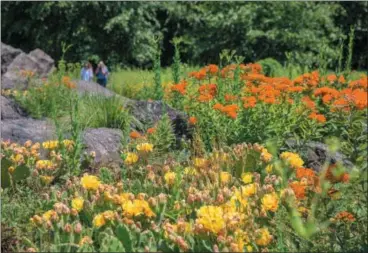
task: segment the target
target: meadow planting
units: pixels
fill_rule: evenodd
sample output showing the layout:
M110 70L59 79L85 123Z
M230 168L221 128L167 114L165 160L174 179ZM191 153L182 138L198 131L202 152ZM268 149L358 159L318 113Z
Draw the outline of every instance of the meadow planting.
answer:
M367 110L367 75L347 72L335 73L317 70L294 77L265 75L260 63L243 63L220 66L212 64L186 74L174 73L175 82L170 82L165 85L152 85L139 95L149 99L158 94L171 107L186 113L190 133L178 141L168 115L153 125L146 125L141 129L130 129L130 112L117 102L109 102L91 98L74 99L76 84L63 72L40 85L23 92L15 90L3 90L3 95L12 97L36 116L53 118L57 122L67 121L73 133L68 140L61 133L58 139L39 143L30 141L18 144L3 139L1 144L2 166L2 243L7 250L34 252L243 252L367 251L367 245ZM80 130L88 126L119 128L126 132L126 138L120 151L121 163L118 168L94 167L95 151L81 155ZM310 166L309 156L301 147L311 141L325 143L328 149L320 166ZM80 120L83 115L88 118L97 109L103 115L109 115L109 120L92 117L87 120ZM350 166L330 158L338 153L350 160ZM297 143L293 148L286 145L290 139Z

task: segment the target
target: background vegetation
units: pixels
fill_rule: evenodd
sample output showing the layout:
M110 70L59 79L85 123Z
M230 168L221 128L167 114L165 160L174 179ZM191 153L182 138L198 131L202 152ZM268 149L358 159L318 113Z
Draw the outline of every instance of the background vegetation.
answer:
M174 37L182 37L180 46L181 56L184 63L200 65L218 61L218 54L227 47L236 50L237 54L245 57L244 62L253 62L270 57L282 62L287 60L317 67L319 53L323 48L328 57L330 66L337 64L340 48L344 42L343 52L347 54L347 37L351 27L355 28L354 54L352 60L353 69L367 68L367 45L368 9L367 2L238 2L158 2L41 2L37 3L27 2L2 2L1 15L2 41L26 51L39 47L49 54L56 60L60 59L62 53L61 46L62 41L73 46L65 57L68 62L77 62L89 58L95 62L99 59L105 60L110 67L117 66L152 67L156 44L154 40L155 35L162 37L162 66L171 65L174 52L174 47L171 42Z

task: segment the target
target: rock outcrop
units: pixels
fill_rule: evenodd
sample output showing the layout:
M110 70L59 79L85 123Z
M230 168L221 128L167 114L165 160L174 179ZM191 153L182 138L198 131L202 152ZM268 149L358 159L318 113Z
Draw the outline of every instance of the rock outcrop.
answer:
M3 74L6 72L8 67L14 59L15 58L22 52L20 49L17 49L3 43L1 43L1 74Z
M299 146L295 140L287 140L286 143L287 149L290 150L295 149L300 150L301 153L305 154L305 166L314 170L318 172L322 170L325 163L329 158L329 163L333 164L340 163L345 167L349 169L353 167L353 163L346 158L346 156L339 152L330 153L327 145L322 143L318 142L309 141Z
M120 151L122 147L122 142L123 134L121 130L117 129L101 128L95 129L87 129L83 132L82 137L82 141L85 147L85 151L89 153L93 150L96 154L94 161L96 166L108 166L119 165L122 161L120 155Z
M28 86L28 80L26 76L21 75L21 71L32 71L36 76L41 78L47 76L52 70L54 66L54 60L48 55L40 49L36 49L27 54L18 49L15 49L2 43L2 48L6 48L5 53L7 54L2 53L1 57L3 62L5 62L5 66L2 70L2 88L5 89L13 89L11 88L26 89ZM11 57L16 56L13 58Z
M6 97L2 96L1 97L1 120L14 119L18 119L22 117L26 116L26 113L12 100Z

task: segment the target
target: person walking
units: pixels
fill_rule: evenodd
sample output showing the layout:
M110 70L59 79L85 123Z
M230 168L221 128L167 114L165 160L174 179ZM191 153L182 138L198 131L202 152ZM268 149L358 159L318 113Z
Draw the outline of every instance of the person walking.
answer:
M106 87L107 83L107 78L109 73L107 68L103 62L101 60L98 65L96 71L97 83L104 87Z
M88 62L86 62L81 71L81 80L90 82L91 80L92 82L93 76L93 72L92 65Z

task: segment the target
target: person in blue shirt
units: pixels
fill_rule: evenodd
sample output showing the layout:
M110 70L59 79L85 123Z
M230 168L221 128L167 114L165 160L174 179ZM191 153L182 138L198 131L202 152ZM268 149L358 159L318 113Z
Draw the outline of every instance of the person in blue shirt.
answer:
M109 73L107 68L103 62L101 61L98 65L96 71L97 83L104 87L106 87L107 83L107 78Z
M91 64L88 61L84 66L81 71L81 80L88 81L88 82L92 81L93 77L93 72Z

